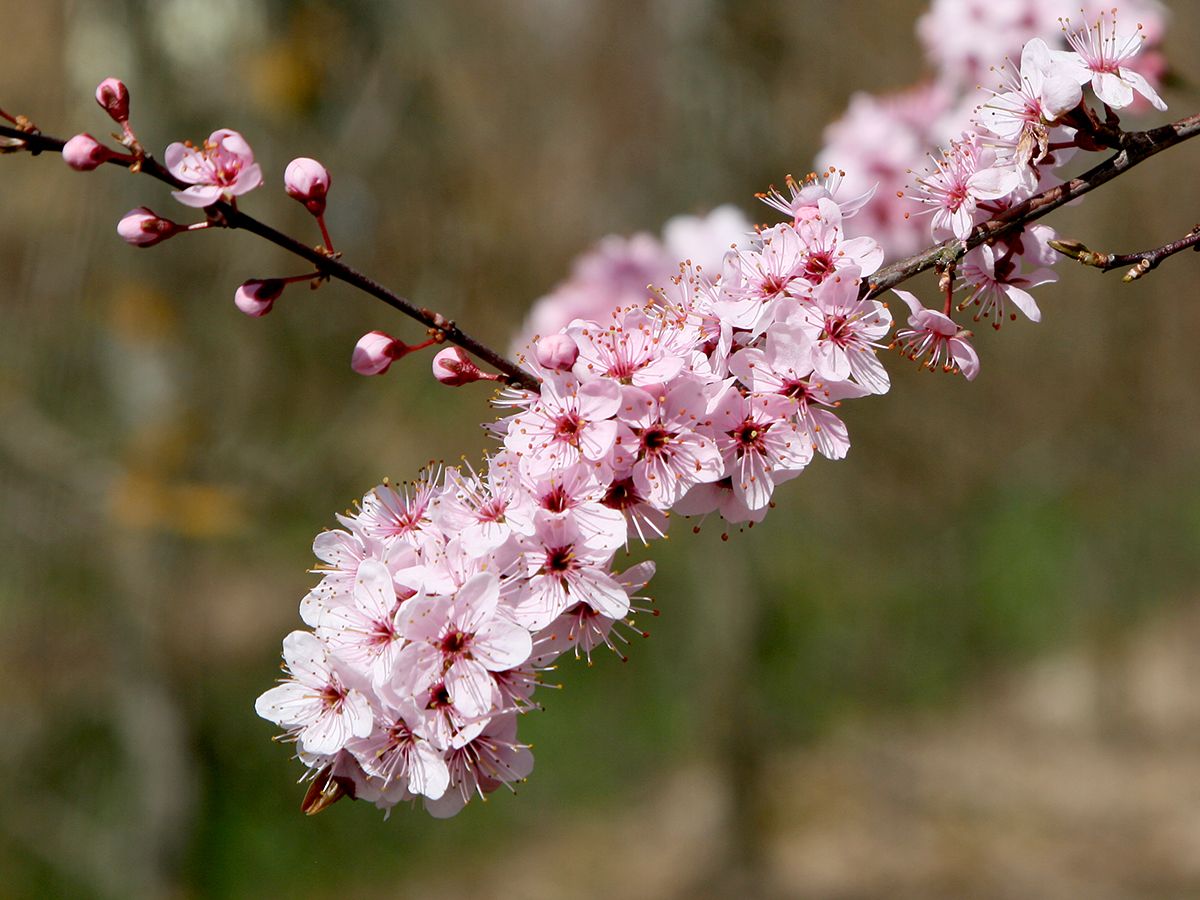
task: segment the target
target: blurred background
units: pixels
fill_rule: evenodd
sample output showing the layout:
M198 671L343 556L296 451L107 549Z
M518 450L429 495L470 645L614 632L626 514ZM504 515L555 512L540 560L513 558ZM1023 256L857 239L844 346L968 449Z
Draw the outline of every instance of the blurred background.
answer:
M798 897L1179 897L1200 895L1200 521L1197 262L1185 255L1133 286L1073 265L1038 295L1045 319L979 335L983 372L974 384L894 365L892 394L845 410L855 447L844 464L819 461L778 495L779 507L763 526L724 539L714 525L654 547L659 618L625 665L610 655L560 667L544 713L522 720L538 765L516 798L503 792L449 821L346 802L313 819L299 814L301 768L252 706L277 675L281 637L298 624L313 535L384 475L404 480L426 461L481 453L488 391L434 386L425 359L406 359L384 378L360 379L348 367L353 341L374 327L416 340L420 329L349 288L291 289L267 319L247 320L231 302L241 280L302 271L280 251L237 232L183 236L150 251L127 248L114 233L118 216L138 204L187 220L163 186L110 169L84 176L51 159L0 158L0 711L0 896L7 897ZM281 191L282 169L296 155L316 156L334 173L328 223L347 261L502 348L535 300L566 275L573 257L607 232L657 231L667 217L733 202L759 220L752 193L810 167L823 130L855 90L901 88L923 73L911 25L925 4L732 0L301 3L270 0L0 3L4 60L0 104L59 136L109 130L91 95L100 78L117 74L131 86L135 128L150 149L232 126L252 142L267 178L243 208L315 244L312 220ZM1175 239L1195 224L1197 146L1184 145L1049 220L1094 247L1125 252ZM1178 2L1165 46L1180 83L1164 95L1178 116L1200 108L1200 10Z

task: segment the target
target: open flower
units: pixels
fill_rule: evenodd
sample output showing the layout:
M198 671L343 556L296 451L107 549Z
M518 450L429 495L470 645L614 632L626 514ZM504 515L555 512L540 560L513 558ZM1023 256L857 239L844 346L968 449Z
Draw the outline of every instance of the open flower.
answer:
M1113 109L1128 107L1133 101L1135 92L1141 94L1158 110L1165 111L1168 107L1143 75L1124 65L1139 52L1145 39L1140 24L1131 32L1119 33L1115 14L1102 12L1095 24L1077 31L1068 31L1066 38L1073 50L1051 52L1055 73L1075 80L1080 85L1090 82L1094 92L1099 99Z
M186 206L205 207L222 200L231 200L259 186L262 182L262 173L259 165L255 163L252 148L238 132L227 129L220 129L213 132L200 148L189 143L172 143L165 151L165 163L171 174L191 186L181 191L173 191L173 196Z
M961 329L949 316L935 310L925 308L912 293L901 290L892 291L909 306L911 314L908 320L909 328L897 330L893 345L901 354L915 361L923 361L924 367L933 370L940 367L945 372L959 372L969 380L973 380L979 372L979 357L969 342L971 332Z
M287 670L292 677L258 697L255 707L259 715L283 727L293 734L304 752L320 755L333 754L353 737L366 738L373 730L373 716L366 696L360 691L345 684L338 666L327 652L325 644L310 632L294 631L284 640L283 653Z

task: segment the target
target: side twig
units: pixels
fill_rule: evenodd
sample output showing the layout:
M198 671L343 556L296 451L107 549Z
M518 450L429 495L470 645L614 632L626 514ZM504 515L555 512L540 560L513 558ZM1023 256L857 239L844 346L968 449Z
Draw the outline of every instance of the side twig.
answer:
M1200 250L1200 224L1196 224L1185 237L1151 249L1125 254L1116 254L1094 251L1077 240L1055 240L1050 242L1051 248L1064 255L1074 259L1084 265L1098 268L1105 272L1119 268L1130 267L1122 280L1127 283L1137 280L1171 256L1188 249Z

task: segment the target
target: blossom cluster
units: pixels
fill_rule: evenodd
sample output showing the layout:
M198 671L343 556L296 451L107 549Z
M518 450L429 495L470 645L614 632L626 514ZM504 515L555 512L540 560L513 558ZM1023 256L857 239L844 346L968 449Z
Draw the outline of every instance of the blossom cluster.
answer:
M817 456L842 460L851 447L842 402L887 393L891 379L879 355L890 348L928 368L975 378L981 368L972 333L954 319L966 307L996 326L1019 311L1036 322L1041 314L1028 289L1052 280L1044 225L1013 229L942 267L940 308L927 308L911 292L894 291L910 312L899 328L872 283L886 252L876 235L848 233L847 224L879 203L874 186L856 189L837 168L759 195L783 220L751 230L733 213L677 223L664 245L648 237L592 254L535 319L550 324L529 339L519 360L538 388L506 387L494 401L506 413L489 427L497 445L478 467L431 467L413 484L378 484L313 543L319 580L299 605L305 626L283 640L285 679L257 698L256 711L283 729L314 781L310 812L346 793L384 808L419 799L434 816L454 815L476 797L520 782L532 772L533 755L517 734L519 716L536 707L544 673L564 654L587 657L600 646L620 653L650 601L640 593L655 572L653 562L624 563L629 550L666 536L675 516L716 516L731 524L761 522L781 485L801 474ZM1057 182L1055 171L1074 154L1108 147L1117 114L1137 97L1163 109L1153 85L1130 65L1146 38L1105 11L1091 24L1065 31L1066 50L1035 36L1023 43L1018 70L975 105L972 125L957 134L904 194L908 217L928 212L932 239L966 242L977 225ZM141 247L219 222L212 212L262 183L262 172L239 133L222 128L201 145L171 144L165 156L182 204L208 210L206 221L184 227L139 207L117 226L122 238ZM334 253L323 219L331 177L322 165L302 157L284 171L284 188L317 219L329 255ZM381 374L394 362L445 337L410 346L380 331L360 339L351 364L361 374ZM323 279L319 272L245 282L234 295L239 309L254 317L268 313L288 283ZM128 95L118 81L106 80L96 99L122 126L129 165L145 161L128 121ZM447 386L491 379L457 346L434 356L433 375ZM641 278L661 270L664 248L691 243L698 250L650 292ZM110 158L83 134L62 151L69 165L87 170ZM1105 110L1102 121L1084 96L1087 86ZM630 298L612 310L613 285ZM622 266L631 250L641 263Z
M837 165L846 171L847 189L861 191L877 185L876 199L853 226L881 241L889 256L914 253L923 247L925 235L910 222L911 204L906 200L913 176L929 165L929 152L956 140L978 120L979 84L1006 95L1020 77L1015 70L1028 42L1039 39L1050 52L1080 49L1080 58L1092 65L1101 85L1111 83L1117 94L1098 97L1106 103L1127 92L1115 83L1118 79L1129 86L1140 77L1149 86L1159 85L1168 69L1161 49L1168 13L1159 0L1121 0L1119 14L1121 22L1138 24L1113 35L1115 17L1107 0L934 0L916 27L931 72L920 84L887 95L856 92L843 116L826 128L817 166ZM1149 97L1138 105L1150 106Z
M835 411L842 400L887 392L889 378L878 357L892 322L884 303L859 298L862 279L878 269L884 254L870 238L843 239L843 207L826 187L820 186L788 205L790 220L757 234L745 249L731 250L712 277L689 263L652 300L624 307L603 321L580 320L533 342L523 364L541 381L539 392L510 389L499 397L511 412L491 427L501 445L481 466L432 471L414 485L379 485L313 545L322 578L300 606L308 631L296 631L283 643L288 679L259 698L257 710L293 735L301 760L354 795L385 807L419 796L435 816L457 812L470 798L526 777L533 764L529 749L517 740L516 716L533 706L541 672L563 653L583 654L626 640L617 628L647 606L637 595L654 570L648 561L618 571L618 553L667 534L671 514L720 516L733 523L761 521L777 486L801 473L816 454L841 459L850 447L846 427Z
M839 408L844 401L887 393L891 382L879 354L890 348L931 368L975 378L980 364L970 333L954 320L955 270L943 271L944 306L927 310L911 292L895 291L911 313L894 334L892 311L869 288L885 257L882 244L871 236L847 237L845 222L869 206L872 191L849 195L838 170L760 196L785 221L760 228L726 250L715 272L690 260L648 298L533 338L521 360L541 389L503 391L496 402L510 411L490 427L500 445L479 470L450 468L403 489L381 484L315 544L323 579L301 605L310 632L294 632L284 644L288 679L259 698L258 712L288 730L309 769L338 778L342 789L385 807L419 795L437 816L455 812L471 799L528 775L533 757L517 735L517 715L533 707L541 673L562 653L588 654L598 646L616 647L622 621L630 628L653 564L644 562L618 572L622 550L666 535L673 516L718 516L731 524L762 521L779 486L800 474L816 457L845 458L851 442ZM1123 64L1142 43L1107 15L1068 38L1070 50L1054 50L1037 37L1024 45L1019 71L977 108L975 127L959 135L917 182L909 206L929 213L932 238L964 240L977 224L1054 183L1054 170L1075 151L1092 149L1085 85L1112 111L1130 103L1134 92L1160 106L1152 86ZM1048 228L1036 225L966 253L956 272L966 292L960 304L997 325L1017 309L1036 322L1040 314L1028 288L1048 281Z

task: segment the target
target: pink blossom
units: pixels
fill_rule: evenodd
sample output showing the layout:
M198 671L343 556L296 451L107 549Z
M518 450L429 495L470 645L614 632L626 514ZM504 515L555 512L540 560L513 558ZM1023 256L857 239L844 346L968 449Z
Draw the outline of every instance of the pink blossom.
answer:
M352 752L366 774L381 781L381 797L390 805L412 795L436 800L443 795L449 784L449 772L442 754L421 730L421 718L413 703L409 701L400 704L394 709L387 703L374 731L367 737L348 741L347 748Z
M548 375L544 382L541 396L535 404L512 420L506 432L505 447L522 459L522 465L532 472L543 472L576 464L582 460L593 462L605 462L612 451L618 426L613 418L620 404L620 387L614 380L602 379L582 384L572 376Z
M666 388L653 393L633 387L623 388L618 418L622 426L618 442L621 446L614 458L614 465L621 474L631 471L634 484L640 494L659 509L668 510L695 483L715 480L723 475L722 459L713 439L702 432L709 427L706 398L701 382L680 377Z
M421 548L429 540L434 529L432 518L432 507L439 499L444 489L440 484L440 472L430 472L416 482L394 485L385 481L366 494L362 500L360 512L352 521L365 537L382 542L386 545L396 541L406 543L415 548Z
M577 659L581 654L591 663L591 650L605 646L623 660L628 659L615 643L629 644L628 637L615 627L619 624L628 625L625 630L636 636L647 637L647 633L638 629L630 618L619 620L601 614L585 603L578 603L568 609L535 637L535 654L551 659L567 651L573 651ZM615 578L633 599L649 604L649 598L632 596L645 587L655 572L655 563L646 560L629 568ZM657 613L648 607L635 607L631 606L631 612Z
M1138 54L1146 38L1140 25L1130 32L1119 33L1114 11L1100 13L1095 25L1076 31L1067 30L1066 39L1073 50L1052 52L1051 57L1055 73L1074 80L1081 85L1090 82L1096 97L1113 109L1125 108L1133 102L1135 92L1142 95L1158 110L1165 111L1167 106L1144 76L1125 64Z
M262 173L259 165L255 163L252 149L238 132L227 129L220 129L213 132L199 149L189 143L171 143L164 153L165 165L172 175L191 186L181 191L173 191L173 196L186 206L205 207L222 200L230 201L262 184Z
M529 632L502 615L499 608L500 586L496 574L481 573L469 579L452 597L432 598L416 597L406 602L400 612L399 628L410 642L401 652L397 668L406 674L405 690L419 693L438 683L444 685L451 703L466 719L480 721L497 708L498 692L491 674L519 666L529 658L533 649Z
M768 506L764 505L753 509L748 505L746 492L735 490L733 476L727 476L714 482L695 485L674 508L674 512L686 516L704 516L717 511L725 521L735 524L762 522L768 511Z
M470 741L451 749L447 754L446 761L450 776L450 786L440 798L425 800L426 810L437 819L455 815L475 796L483 797L504 785L511 785L528 777L533 767L533 757L528 746L517 741L516 736L517 730L515 713L492 718L484 729Z
M761 509L767 505L776 485L798 474L812 459L812 445L789 418L794 408L787 398L775 395L746 397L730 386L714 404L712 416L717 445L724 459L726 473L731 477L734 494L751 510Z
M846 269L856 269L861 277L867 277L878 270L884 259L883 250L877 241L867 236L846 239L842 231L842 214L837 204L831 199L821 197L816 202L814 214L800 221L796 227L804 252L803 279L814 287L833 275Z
M907 291L893 290L909 306L911 314L908 320L908 328L897 331L893 343L900 354L914 361L923 361L925 367L932 370L940 367L944 372L959 372L969 380L973 380L979 372L979 357L969 341L972 332L961 329L949 316L937 311L925 308L914 295Z
M875 354L891 325L891 315L879 301L858 300L858 280L851 277L836 277L825 282L814 292L812 304L796 308L791 319L803 327L812 342L814 371L823 379L838 382L852 378L863 387L875 394L886 393L890 385L889 376Z
M1006 196L1018 186L1019 180L1015 172L996 165L996 152L982 145L974 135L964 135L963 140L951 142L950 149L942 151L940 160L930 156L934 170L918 178L911 198L931 206L933 234L935 238L953 236L961 240L969 235L975 223L976 210L980 201L997 199Z
M316 618L315 633L337 657L377 685L383 684L392 676L403 641L397 621L401 606L390 568L378 559L367 559L358 567L349 603L324 603Z
M607 507L620 512L626 521L628 532L636 535L643 544L648 544L651 539L664 537L668 529L668 518L665 512L652 505L633 480L632 476L614 479L605 492L602 503Z
M346 686L336 664L321 641L311 633L295 630L284 640L283 653L287 670L292 677L261 695L256 702L256 711L260 716L288 729L304 751L313 754L332 754L343 747L351 738L369 736L374 720L366 696L356 688Z
M524 543L523 561L527 579L511 607L515 619L531 631L541 630L575 603L585 603L600 613L614 619L624 618L629 609L629 596L607 570L613 552L589 545L578 524L571 519L539 513L535 521L535 531Z
M876 191L876 186L871 187L854 197L838 201L837 196L840 192L847 173L831 166L820 176L812 172L799 182L789 174L784 182L790 196L786 197L773 184L767 192L756 195L762 201L798 224L801 220L810 218L819 213L819 201L825 199L832 201L836 204L843 219L851 217L870 202Z
M748 348L738 351L730 362L730 369L753 394L776 394L789 398L796 404L795 415L797 423L812 442L815 449L829 459L844 459L850 445L848 431L841 419L824 407L837 407L842 400L861 397L869 393L867 389L848 381L823 381L813 375L812 343L802 326L788 323L778 323L768 330L766 348Z
M357 342L352 354L351 367L356 373L366 376L385 374L392 363L406 355L408 348L404 343L382 331L372 331L362 336Z
M625 518L622 513L604 503L609 483L607 470L581 462L564 468L524 477L510 519L513 531L530 537L534 534L538 514L570 518L578 527L586 544L597 549L612 552L626 544L628 532Z
M579 356L573 367L574 374L582 381L603 377L638 386L663 384L673 378L683 369L686 355L694 344L697 336L675 319L642 307L634 307L614 313L612 324L607 327L599 327L593 322L576 321L568 327L567 333L579 348Z
M513 512L512 507L523 498L513 457L503 452L490 458L484 475L477 474L469 466L465 473L458 469L447 470L446 488L434 510L437 523L447 534L456 535L467 551L477 556L482 556L498 548L511 536L513 528L508 519Z
M968 295L958 304L961 310L973 304L978 307L974 317L976 321L990 318L994 328L999 329L1005 318L1016 320L1016 314L1007 310L1010 303L1033 322L1040 322L1041 314L1038 305L1027 289L1056 281L1058 276L1047 268L1040 268L1026 275L1021 271L1018 247L1001 245L995 247L985 244L974 249L967 255L961 268L962 283ZM1043 247L1048 235L1053 237L1053 231L1043 226L1030 226L1022 240L1035 243Z

